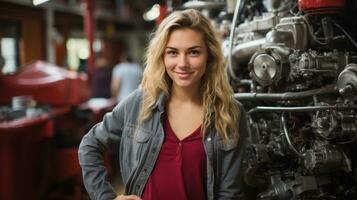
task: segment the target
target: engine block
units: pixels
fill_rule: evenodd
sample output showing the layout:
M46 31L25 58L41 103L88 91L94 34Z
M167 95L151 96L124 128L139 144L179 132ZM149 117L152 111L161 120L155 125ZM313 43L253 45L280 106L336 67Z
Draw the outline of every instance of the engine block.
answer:
M232 42L224 47L229 63L227 67L233 89L236 91L235 97L243 103L248 113L251 132L251 141L247 155L244 178L245 182L254 191L251 199L271 200L310 199L357 199L357 157L355 153L357 146L357 25L354 21L357 5L356 1L346 1L265 0L253 10L252 1L238 1L231 25L231 35L223 43ZM257 5L262 1L255 1ZM251 19L243 22L242 19Z

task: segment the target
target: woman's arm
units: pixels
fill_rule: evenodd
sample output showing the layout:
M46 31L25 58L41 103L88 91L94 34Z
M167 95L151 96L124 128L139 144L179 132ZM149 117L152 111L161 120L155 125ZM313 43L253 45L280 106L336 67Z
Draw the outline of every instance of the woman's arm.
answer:
M120 140L124 122L125 102L123 102L116 107L112 112L105 115L103 121L94 126L83 138L80 144L79 149L79 160L82 170L84 184L91 199L102 200L114 199L117 195L114 191L112 187L107 179L107 172L104 166L103 161L103 154L107 146L109 146L112 142Z

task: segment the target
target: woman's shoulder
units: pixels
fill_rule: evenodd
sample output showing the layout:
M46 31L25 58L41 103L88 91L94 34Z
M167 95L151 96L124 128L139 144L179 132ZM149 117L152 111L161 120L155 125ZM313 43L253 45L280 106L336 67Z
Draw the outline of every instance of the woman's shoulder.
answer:
M240 123L237 123L238 127L241 127L241 122L245 123L247 119L247 114L243 104L239 101L235 99L234 98L235 109L237 109L236 112L238 112L238 122Z
M119 109L128 108L139 107L141 104L143 93L143 91L139 88L138 88L129 95L119 102L115 109L115 110Z
M131 102L137 100L141 100L142 96L143 96L143 92L141 88L139 88L135 90L125 98L121 101L126 102L128 102L126 103Z
M237 99L233 98L233 103L235 108L238 109L238 112L245 112L243 104L239 101Z

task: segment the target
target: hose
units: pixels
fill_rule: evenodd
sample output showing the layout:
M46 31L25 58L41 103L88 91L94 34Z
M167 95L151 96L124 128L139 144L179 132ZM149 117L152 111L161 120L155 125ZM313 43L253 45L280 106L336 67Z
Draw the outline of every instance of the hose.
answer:
M231 26L229 41L229 45L228 60L228 71L233 80L238 82L239 80L239 79L235 73L233 69L232 62L232 56L233 42L235 31L235 27L237 23L238 16L241 5L242 0L237 0L236 5L234 12L233 18Z

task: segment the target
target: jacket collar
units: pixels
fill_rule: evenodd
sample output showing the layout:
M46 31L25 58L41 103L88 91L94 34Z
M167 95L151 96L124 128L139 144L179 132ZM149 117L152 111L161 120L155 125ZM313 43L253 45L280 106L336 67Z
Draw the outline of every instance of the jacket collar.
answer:
M154 110L156 108L158 108L160 112L163 112L164 111L166 102L168 98L167 95L166 96L164 92L161 92L159 95L157 100L154 106Z

